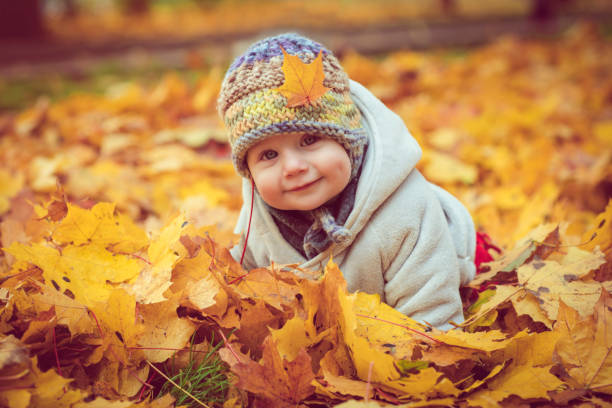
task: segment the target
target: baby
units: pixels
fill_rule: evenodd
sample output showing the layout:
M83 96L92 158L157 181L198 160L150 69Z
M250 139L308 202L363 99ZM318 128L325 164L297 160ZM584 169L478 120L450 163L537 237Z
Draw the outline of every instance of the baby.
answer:
M428 182L415 167L422 154L420 147L406 128L402 120L360 84L350 80L333 54L318 43L296 34L284 34L262 40L254 44L229 67L223 82L218 101L218 110L228 130L234 166L243 177L243 206L236 228L243 240L231 251L234 258L242 261L245 268L266 267L273 262L282 264L299 263L302 268L321 269L332 256L344 274L349 290L379 294L383 301L412 318L446 330L463 319L459 287L472 279L475 273L474 256L476 241L473 222L465 207L446 191ZM287 79L283 65L292 56L298 56L301 63L316 68L322 57L322 95L292 104L281 88ZM297 69L297 80L310 85L313 78ZM249 238L244 239L250 226Z

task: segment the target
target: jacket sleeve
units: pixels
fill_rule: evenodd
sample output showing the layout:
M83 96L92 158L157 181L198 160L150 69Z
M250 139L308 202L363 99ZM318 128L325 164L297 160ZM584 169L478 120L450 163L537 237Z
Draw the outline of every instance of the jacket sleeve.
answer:
M461 274L458 257L446 217L436 193L416 169L395 194L394 203L387 203L397 209L392 210L403 221L396 228L398 234L402 234L401 243L383 255L389 262L384 274L384 293L386 303L403 313L417 320L428 323L440 329L448 329L453 327L447 322L452 321L459 323L463 321L463 312L459 289L461 282Z
M448 192L435 184L429 183L430 186L436 194L445 216L452 239L458 260L461 280L461 285L465 285L474 279L476 271L475 263L476 237L476 233L473 221L471 215L462 203L456 198Z

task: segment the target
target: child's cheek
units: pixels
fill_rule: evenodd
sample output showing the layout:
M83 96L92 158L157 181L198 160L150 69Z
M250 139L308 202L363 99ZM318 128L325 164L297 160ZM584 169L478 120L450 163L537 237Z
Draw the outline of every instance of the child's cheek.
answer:
M255 184L261 197L266 203L270 204L279 193L280 189L280 183L278 179L274 176L274 172L268 169L258 172L254 178Z

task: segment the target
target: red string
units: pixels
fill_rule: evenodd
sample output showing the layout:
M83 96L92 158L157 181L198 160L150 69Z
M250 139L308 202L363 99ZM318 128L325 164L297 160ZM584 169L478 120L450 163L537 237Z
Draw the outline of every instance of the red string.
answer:
M247 233L246 233L244 245L242 253L240 260L240 265L242 265L244 256L246 252L247 244L249 236L251 224L253 210L254 204L254 192L255 184L254 186L254 181L251 177L251 186L252 192L251 196L250 211L248 224Z
M141 388L138 401L142 401L144 396L145 391L147 388L144 384ZM156 373L157 372L153 371L146 382L146 384L150 384L154 377L155 377Z
M233 349L230 344L227 338L222 331L223 330L219 330L219 332L224 341L224 346L231 352L238 362L242 364L242 362L238 355L237 354Z

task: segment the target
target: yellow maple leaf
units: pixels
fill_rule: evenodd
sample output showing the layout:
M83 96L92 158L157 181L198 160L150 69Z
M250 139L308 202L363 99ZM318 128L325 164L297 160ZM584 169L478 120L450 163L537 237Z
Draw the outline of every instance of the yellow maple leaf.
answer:
M275 89L287 98L287 107L296 107L314 103L330 89L323 85L324 76L322 60L322 51L320 51L316 58L309 64L305 64L299 57L288 54L281 46L284 57L282 68L285 76L285 80L282 86Z
M149 361L156 362L162 362L171 357L175 352L175 350L188 346L190 337L196 328L196 324L185 318L179 318L176 311L179 306L179 300L182 295L178 294L171 297L168 301L149 304L141 305L138 312L141 314L145 330L138 340L140 345L149 348L142 351Z
M443 374L437 371L433 367L429 367L407 377L398 379L391 381L386 384L402 392L403 396L408 395L417 398L439 395L451 395L456 396L461 392L448 379L443 377Z
M343 338L344 342L351 351L352 358L356 371L358 377L363 380L371 379L372 382L384 383L393 387L390 382L399 378L400 376L394 364L394 358L383 351L373 347L368 338L357 335L358 319L353 309L356 298L356 295L349 295L339 287L338 294L338 301L340 305L340 314L337 318ZM325 271L337 269L337 265L328 265Z
M601 282L577 279L602 265L605 261L602 253L593 253L588 257L564 265L553 261L541 261L531 262L518 268L517 275L519 282L531 293L538 298L540 306L550 319L556 319L560 300L574 308L583 316L587 316L593 313L593 307L599 297Z
M366 337L372 346L378 350L392 356L396 359L410 359L416 345L438 332L434 329L430 329L388 305L382 302L378 294L369 294L362 292L356 292L353 308L358 318L355 333L362 337Z
M136 278L124 287L139 303L153 303L167 300L163 293L173 284L170 280L173 268L178 261L186 254L186 250L180 242L180 237L188 223L182 213L175 217L160 231L159 235L152 239L147 251L149 262Z
M507 342L503 351L504 355L504 361L511 362L504 367L500 367L487 383L488 389L479 391L469 397L471 403L480 404L482 399L490 398L496 401L500 401L511 395L517 395L523 398L549 398L547 392L558 388L564 383L549 372L554 360L553 352L560 335L554 332L532 333L523 330Z
M568 373L575 382L575 388L593 389L608 394L612 394L612 389L610 385L612 378L612 355L610 351L612 347L612 325L610 325L611 305L611 297L607 290L601 289L601 296L594 307L594 315L586 318L581 318L578 312L560 301L558 320L553 329L561 333L561 337L556 346L556 351Z
M142 229L136 226L131 219L123 215L115 216L115 204L102 202L95 205L89 210L78 207L70 203L67 204L67 215L58 225L53 234L53 239L60 244L71 243L77 245L95 243L106 247L112 245L120 251L133 252L145 246L148 241L146 235Z
M81 401L86 397L86 393L82 390L69 388L68 385L72 380L59 375L56 370L50 369L43 373L37 366L36 359L34 357L32 367L32 378L33 382L36 386L31 392L30 406L34 406L44 408L59 408L70 407L74 404Z
M75 300L86 306L90 307L98 302L107 302L113 290L113 284L128 281L137 276L142 267L142 261L118 254L114 254L97 245L74 246L70 245L64 248L61 252L56 249L40 243L29 246L14 242L6 251L10 253L18 260L30 262L43 270L43 276L47 284L52 285L58 290L62 291L69 289Z
M100 302L93 306L91 310L100 324L103 337L103 343L101 349L110 351L105 356L111 361L118 361L124 363L134 357L135 351L133 350L128 351L124 346L134 346L137 342L137 338L143 331L145 326L136 322L135 316L136 306L136 302L134 298L121 288L117 288L111 292L106 302Z
M527 364L514 366L506 370L488 382L490 389L479 391L469 398L470 402L476 404L480 404L480 398L488 398L489 400L500 401L512 395L517 395L524 399L535 398L547 398L547 392L562 386L563 382L550 373L550 367L538 367Z

